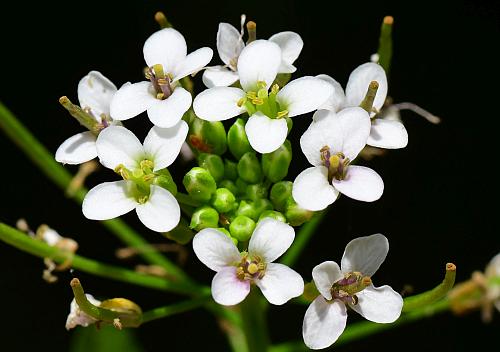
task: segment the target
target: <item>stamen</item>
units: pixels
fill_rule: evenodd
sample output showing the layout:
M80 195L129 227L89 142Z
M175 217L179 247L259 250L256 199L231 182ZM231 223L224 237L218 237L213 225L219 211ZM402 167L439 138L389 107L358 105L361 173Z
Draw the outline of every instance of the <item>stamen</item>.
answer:
M246 27L247 27L248 37L247 44L248 44L256 40L256 23L253 21L248 21Z
M281 110L283 111L279 111L277 114L277 118L283 118L287 116L289 112L288 110Z

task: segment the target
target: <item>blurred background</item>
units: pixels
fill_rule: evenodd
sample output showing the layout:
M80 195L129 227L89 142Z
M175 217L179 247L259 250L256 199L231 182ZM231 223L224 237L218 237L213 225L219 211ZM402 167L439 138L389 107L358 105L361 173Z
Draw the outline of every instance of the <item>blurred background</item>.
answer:
M67 137L83 130L57 102L63 94L75 101L78 81L91 70L98 70L119 86L127 81L137 82L143 78L142 44L158 27L152 16L160 9L186 38L189 52L205 45L214 48L218 22L228 22L239 28L240 13L257 22L257 36L262 39L284 30L297 31L306 44L295 65L299 68L297 75L329 74L345 86L350 72L377 51L380 24L385 14L394 16L394 53L389 82L389 95L397 102L412 101L442 118L441 125L433 125L411 112L403 111L402 116L410 138L408 147L371 160L367 164L381 174L385 182L384 196L375 203L361 203L343 197L331 207L319 231L304 252L295 269L310 281L312 267L325 260L339 261L346 244L353 238L379 232L388 236L391 248L387 260L374 278L375 285L388 284L398 291L411 286L417 294L441 282L446 261L458 266L457 281L467 280L473 270L481 270L500 249L495 195L498 181L496 168L498 133L500 19L497 1L370 2L274 1L261 2L219 1L215 2L161 1L54 1L29 4L19 1L0 4L0 98L52 153ZM56 284L47 284L42 279L43 261L0 243L0 343L4 351L50 350L67 351L76 333L64 329L72 294L69 285L71 273L61 273ZM64 236L75 238L80 243L80 254L109 263L132 267L139 261L117 259L113 252L122 244L97 223L83 218L80 206L66 198L4 135L0 133L0 220L13 226L19 217L25 217L33 229L45 222ZM340 347L337 351L439 349L445 351L470 350L498 337L500 313L489 326L482 323L478 311L462 318L447 313ZM209 346L221 351L228 350L225 338L211 315L203 309L148 323L134 332L141 350L198 350ZM145 310L177 301L180 297L103 279L76 272L87 291L98 297L127 297L138 303ZM289 304L283 307L270 307L269 328L274 343L300 339L304 306ZM295 119L291 138L294 143L294 157L289 176L290 181L308 164L298 145L298 139L311 121L309 115ZM189 259L185 269L198 280L208 284L214 274L198 261L188 245ZM135 214L123 217L154 244L168 241L139 224ZM151 125L146 118L136 118L126 122L142 140ZM117 178L110 170L102 170L87 180L88 187ZM179 184L187 165L169 168ZM107 350L132 350L133 342L128 341L124 347L109 346ZM196 91L202 90L201 77L195 77ZM349 322L362 319L351 313ZM216 52L212 64L221 63Z

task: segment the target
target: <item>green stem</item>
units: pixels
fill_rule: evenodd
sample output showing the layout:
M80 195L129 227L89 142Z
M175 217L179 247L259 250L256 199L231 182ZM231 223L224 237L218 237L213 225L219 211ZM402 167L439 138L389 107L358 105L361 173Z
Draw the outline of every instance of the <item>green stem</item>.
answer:
M390 16L384 17L380 32L378 52L379 58L379 63L384 69L387 75L389 75L390 67L392 56L392 27L394 19Z
M264 352L268 350L269 340L267 333L267 327L263 302L258 291L254 286L250 293L240 305L244 332L246 337L248 349L249 352Z
M207 304L211 299L211 295L205 295L193 299L174 304L156 308L149 311L144 312L142 316L142 322L144 323L163 318L198 308L203 306Z

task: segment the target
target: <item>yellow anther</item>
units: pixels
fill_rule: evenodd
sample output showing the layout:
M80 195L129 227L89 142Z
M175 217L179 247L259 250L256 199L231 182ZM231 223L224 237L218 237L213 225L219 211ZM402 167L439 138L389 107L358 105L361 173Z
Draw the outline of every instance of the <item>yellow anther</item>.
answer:
M154 165L153 161L146 159L145 159L140 162L140 166L142 170L149 169L153 169Z
M287 116L289 112L287 111L289 110L281 110L283 111L279 111L277 114L277 118L282 118Z
M163 100L165 97L164 93L157 93L156 98L160 100Z
M250 91L246 93L247 98L252 99L256 98L257 97L257 93L253 91Z
M148 175L144 175L142 179L143 179L143 181L148 183L154 180L156 176L155 174L146 174Z
M252 274L252 275L258 272L259 270L259 268L257 264L255 263L251 263L249 264L247 269L248 273Z
M278 84L274 84L271 89L271 93L276 94L279 92L279 88L280 89Z
M329 160L331 169L332 168L338 168L338 167L340 163L340 157L336 154L331 156L330 156Z
M163 68L164 67L160 64L154 64L152 68L154 72L156 78L160 79L165 78L165 74Z
M259 89L257 93L257 96L260 98L266 98L268 97L268 93L267 89L263 88L264 89Z
M240 98L237 103L237 106L240 107L244 105L246 101L246 98Z
M260 89L265 89L267 85L265 81L258 81L257 83L257 87Z
M372 283L372 281L370 277L368 276L364 276L366 277L363 277L361 282L364 287L370 286Z
M264 104L264 100L261 98L256 98L252 99L252 104L257 105L262 105Z
M129 171L125 168L123 164L120 164L114 169L115 173L119 174L124 180L126 180L130 178L130 176Z
M139 204L144 204L148 201L149 197L150 196L142 196L137 199L137 200Z

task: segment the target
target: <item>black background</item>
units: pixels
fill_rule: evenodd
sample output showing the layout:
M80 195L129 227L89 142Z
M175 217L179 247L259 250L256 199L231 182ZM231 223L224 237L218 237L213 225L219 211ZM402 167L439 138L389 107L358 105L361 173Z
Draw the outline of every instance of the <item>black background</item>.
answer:
M450 260L458 266L457 280L466 280L474 269L482 269L499 250L496 195L498 178L494 167L496 163L499 76L499 12L496 1L464 2L441 2L399 1L396 5L382 2L258 1L251 2L225 1L196 3L191 1L45 2L34 5L19 1L0 4L0 98L53 153L67 137L82 130L57 103L58 98L64 94L76 101L76 84L89 70L99 70L117 85L142 79L142 44L157 27L153 19L154 11L163 10L188 42L188 52L203 46L215 47L216 26L222 21L238 26L240 12L258 23L258 37L263 38L284 30L294 30L302 36L305 46L296 64L299 75L329 74L345 85L350 72L376 51L380 23L384 15L394 15L394 55L389 88L394 101L412 101L442 117L443 123L437 127L409 112L402 114L411 139L407 147L366 163L381 174L385 182L385 191L381 201L366 204L343 197L330 208L329 215L311 244L304 252L296 268L308 281L313 266L325 260L340 260L345 244L355 237L380 232L389 238L391 249L384 265L374 278L375 285L388 284L399 291L408 283L418 292L432 287L442 279L444 264ZM71 296L69 273L62 274L58 283L49 286L41 278L43 265L41 260L0 243L0 345L10 351L46 350L66 351L71 335L63 329ZM5 136L0 135L0 220L13 225L18 217L26 217L33 228L44 222L79 242L81 254L110 263L130 265L135 263L120 263L112 253L121 244L99 224L85 219L79 206L65 197ZM467 350L493 342L499 327L497 312L496 324L482 325L478 313L458 318L447 314L387 332L337 349L341 351L374 350L419 350L426 348L449 350ZM192 350L209 347L227 351L225 339L207 311L199 310L146 324L136 332L146 350ZM175 302L179 297L77 273L87 290L99 297L125 296L139 303L144 309ZM269 323L273 342L301 338L301 325L305 307L287 305L269 309ZM187 270L200 281L209 283L213 274L191 255ZM163 242L162 238L141 226L133 213L125 218L151 242ZM308 164L296 143L290 180ZM148 119L138 117L126 123L142 138L149 127ZM297 141L311 119L307 116L295 119L292 140ZM88 179L89 186L117 177L104 170ZM178 181L182 176L181 169L172 169ZM361 319L351 313L349 321ZM220 63L215 52L213 63Z

